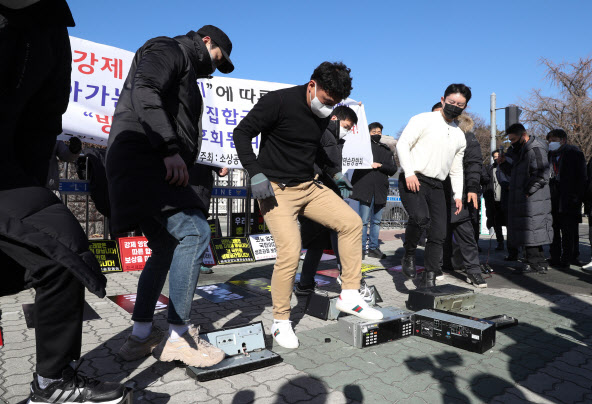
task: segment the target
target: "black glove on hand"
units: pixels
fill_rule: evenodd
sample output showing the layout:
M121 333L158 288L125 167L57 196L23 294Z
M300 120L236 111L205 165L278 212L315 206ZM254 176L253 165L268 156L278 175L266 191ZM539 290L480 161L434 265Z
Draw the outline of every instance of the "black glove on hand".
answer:
M252 197L255 199L264 199L276 196L275 195L271 183L265 175L260 173L252 177L251 181L251 185Z
M75 154L79 154L81 152L82 148L82 143L80 139L76 137L72 137L69 141L69 151Z
M338 172L333 176L333 180L339 189L342 197L344 199L348 198L352 195L353 187L349 180L340 172Z

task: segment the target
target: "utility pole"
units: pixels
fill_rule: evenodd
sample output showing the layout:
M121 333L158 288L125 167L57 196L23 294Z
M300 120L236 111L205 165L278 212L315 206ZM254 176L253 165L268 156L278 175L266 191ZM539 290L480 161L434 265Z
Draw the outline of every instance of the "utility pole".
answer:
M490 142L491 154L497 148L496 137L497 133L496 118L496 94L492 93L490 98L491 126L491 138ZM491 157L491 162L493 165L493 157Z

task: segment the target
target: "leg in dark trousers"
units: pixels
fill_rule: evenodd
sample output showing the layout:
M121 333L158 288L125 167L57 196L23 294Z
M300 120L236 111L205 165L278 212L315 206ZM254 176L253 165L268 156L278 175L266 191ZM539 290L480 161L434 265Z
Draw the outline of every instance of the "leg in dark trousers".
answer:
M37 363L36 368L37 373L43 377L54 379L61 378L63 369L67 367L71 361L80 359L82 332L82 319L84 303L84 287L68 270L45 256L42 252L0 237L0 248L6 255L2 256L2 263L3 269L14 274L20 274L24 281L25 272L34 274L34 279L32 285L36 292L34 311L34 322L35 326Z
M315 276L324 251L322 248L309 248L306 253L302 268L300 279L299 283L303 286L310 286L315 284L314 276Z
M494 229L498 245L503 246L504 242L503 230L502 226L505 224L504 217L504 212L501 205L501 202L494 202Z
M562 230L561 232L562 224L562 217L557 213L552 213L552 225L554 234L552 243L550 246L550 258L553 263L559 263L561 259L562 253Z
M529 264L538 268L542 267L546 268L547 264L544 254L543 247L541 246L530 246L525 248L525 254L526 260Z
M471 221L464 221L464 222L453 225L454 244L453 245L453 255L460 258L467 273L479 274L481 273L478 249L477 243L475 241L473 227Z

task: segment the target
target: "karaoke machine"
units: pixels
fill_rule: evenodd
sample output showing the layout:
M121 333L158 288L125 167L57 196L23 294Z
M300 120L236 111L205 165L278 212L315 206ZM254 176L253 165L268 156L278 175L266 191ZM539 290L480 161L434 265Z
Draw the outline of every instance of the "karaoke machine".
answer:
M413 335L418 336L436 341L473 352L484 353L495 345L495 337L496 327L494 322L482 319L470 319L434 310L424 309L414 314L414 320Z
M377 321L367 320L354 316L339 317L339 323L340 339L346 343L358 348L361 348L395 340L413 335L413 313L406 310L399 309L394 307L388 307L386 308L375 308L383 313L384 318Z
M454 312L472 309L475 307L475 295L474 290L470 289L448 284L413 290L409 292L409 297L407 301L407 309L415 311L425 309L435 309Z

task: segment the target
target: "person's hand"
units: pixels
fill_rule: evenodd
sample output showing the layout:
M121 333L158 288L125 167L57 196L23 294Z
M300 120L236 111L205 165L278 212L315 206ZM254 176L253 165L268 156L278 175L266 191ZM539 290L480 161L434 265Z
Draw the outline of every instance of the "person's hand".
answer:
M229 169L227 167L223 167L218 171L218 175L221 177L225 177L229 173Z
M263 173L259 173L251 178L251 185L252 197L256 199L266 199L275 196L271 183L267 177Z
M409 190L413 192L419 192L420 186L419 180L418 179L416 175L411 175L413 176L406 177L405 182L406 180L406 185Z
M461 212L463 204L461 199L455 199L456 210L455 215L457 215Z
M380 163L373 162L371 166L373 169L377 169L381 167L383 165Z
M164 163L167 171L165 179L169 184L179 186L187 186L189 180L189 176L187 168L185 163L181 157L177 152L176 154L164 158Z
M351 195L353 190L353 186L347 178L343 173L339 172L333 176L333 180L338 187L340 191L342 198L345 199L349 198Z
M475 209L478 209L478 197L476 193L470 192L468 194L468 201L469 205L472 201Z

